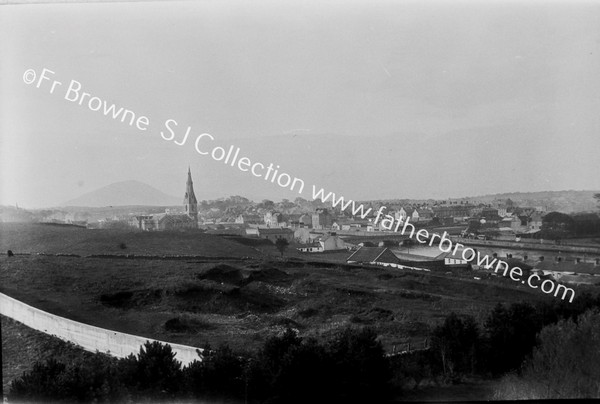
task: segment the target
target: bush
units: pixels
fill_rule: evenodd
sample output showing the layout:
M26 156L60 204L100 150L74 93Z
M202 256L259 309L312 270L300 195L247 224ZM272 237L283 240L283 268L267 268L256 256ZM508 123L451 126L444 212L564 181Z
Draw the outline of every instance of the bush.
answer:
M488 337L485 356L488 360L488 368L493 374L497 375L511 371L518 371L522 363L531 353L536 343L536 336L543 326L543 319L532 305L525 303L516 303L508 307L498 304L489 315L485 322L485 327Z
M121 361L122 376L127 385L135 388L138 396L146 398L173 398L180 389L182 381L182 374L181 363L175 359L175 354L172 350L170 345L164 345L156 341L152 342L147 341L140 349L138 356L131 355Z
M69 365L51 359L44 363L38 362L34 365L32 370L11 383L9 397L10 401L29 401L38 402L51 400L56 401L85 402L129 402L129 395L127 389L121 381L117 360L101 354L85 356Z
M433 332L432 345L432 350L437 357L441 364L442 373L447 380L454 382L460 380L461 375L465 373L474 373L477 365L477 358L481 341L480 332L475 320L472 316L460 316L454 313L450 313L446 318L443 324L436 327Z
M339 402L351 403L358 402L377 402L385 400L388 396L391 374L388 362L381 344L377 339L377 335L371 328L357 329L348 328L337 334L323 345L311 338L304 340L289 329L279 337L273 337L266 341L256 360L250 363L249 372L249 397L263 400L268 399L274 403Z
M226 398L287 403L342 402L348 403L381 402L389 397L390 368L382 346L372 328L354 329L347 328L323 344L311 338L304 340L289 328L280 336L269 338L257 355L249 358L238 355L225 345L213 351L208 346L201 356L203 361L194 361L183 369L170 346L150 341L141 347L138 355L116 360L100 354L83 356L79 361L65 365L54 360L43 363L36 363L33 370L11 384L10 401L38 401L120 402L169 401L192 397L203 399L217 399Z
M578 321L568 320L562 320L558 323L544 328L539 335L540 343L536 348L531 359L526 364L520 377L513 374L505 377L495 394L495 398L504 400L531 399L557 399L600 398L600 311L589 311L580 317Z
M284 238L278 238L275 243L275 245L277 249L281 254L282 257L289 244L288 240Z
M199 398L220 398L224 397L235 398L243 398L245 394L247 360L241 356L237 355L226 345L221 345L218 349L213 350L207 345L202 354L198 353L202 357L202 361L195 361L183 369L186 390L193 396Z
M338 394L337 398L345 402L381 402L388 398L389 392L389 381L391 377L391 370L382 345L377 339L377 335L372 328L354 329L348 328L336 335L328 345L329 353L333 361L333 373L331 377Z

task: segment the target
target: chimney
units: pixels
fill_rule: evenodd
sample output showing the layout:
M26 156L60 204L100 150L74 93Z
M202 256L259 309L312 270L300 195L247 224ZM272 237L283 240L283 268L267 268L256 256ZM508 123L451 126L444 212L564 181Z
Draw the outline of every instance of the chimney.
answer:
M575 261L575 264L579 264L581 262L581 258L577 257Z
M528 255L524 255L523 258L525 262L528 258Z
M600 264L600 258L596 258L594 264L595 266L599 266Z
M540 262L544 261L544 256L540 256L539 259Z
M555 259L555 262L558 263L562 261L562 258L559 256L558 255Z

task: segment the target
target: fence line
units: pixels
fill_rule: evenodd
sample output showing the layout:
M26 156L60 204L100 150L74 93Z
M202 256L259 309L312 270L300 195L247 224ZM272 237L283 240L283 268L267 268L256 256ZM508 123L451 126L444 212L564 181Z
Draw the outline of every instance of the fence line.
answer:
M131 354L138 354L141 346L148 341L153 342L157 340L101 328L78 322L52 314L28 305L0 292L0 314L13 319L31 328L73 343L88 351L93 352L97 351L121 358L127 357ZM184 366L195 360L202 360L196 352L201 348L159 341L163 344L169 344L176 355L175 357Z

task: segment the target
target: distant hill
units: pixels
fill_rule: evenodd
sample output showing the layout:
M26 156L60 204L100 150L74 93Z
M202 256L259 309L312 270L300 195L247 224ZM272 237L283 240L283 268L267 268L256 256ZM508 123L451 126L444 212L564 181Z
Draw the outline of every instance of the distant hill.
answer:
M520 206L528 206L533 207L537 206L544 207L549 211L558 211L566 213L585 212L597 212L599 206L593 195L599 191L585 191L568 190L564 191L521 192L519 192L489 195L474 197L474 199L489 203L495 200L501 200L510 199L515 202Z
M79 206L92 207L140 205L147 206L160 206L181 205L183 198L178 198L166 194L147 184L137 181L132 180L115 183L85 194L77 198L65 202L62 206Z
M600 191L586 191L567 190L563 191L516 192L508 193L503 193L474 196L466 196L463 198L449 198L448 201L459 203L462 201L466 201L470 203L481 203L488 204L498 201L504 201L510 198L517 206L526 207L542 207L549 211L558 211L566 213L591 212L597 212L600 207L594 195ZM420 203L435 203L435 199L414 200L412 199L393 199L383 201L389 203L407 204Z

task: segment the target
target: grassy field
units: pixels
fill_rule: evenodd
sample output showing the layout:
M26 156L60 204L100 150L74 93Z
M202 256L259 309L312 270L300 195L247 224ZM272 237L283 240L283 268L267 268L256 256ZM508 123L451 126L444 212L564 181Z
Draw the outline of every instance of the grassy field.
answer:
M262 255L257 249L224 239L218 236L204 234L200 232L142 232L118 230L89 230L81 227L50 224L0 223L0 251L5 252L10 249L15 253L75 254L83 256L98 254L168 255L190 255L220 257L254 257Z
M287 260L266 256L270 249L259 250L217 237L182 233L118 233L114 235L83 229L40 226L43 231L27 232L32 229L3 232L2 245L15 241L20 245L32 245L45 251L72 252L85 245L84 254L106 253L99 246L123 240L139 252L147 241L156 247L152 251L156 256L189 249L191 254L221 256L231 250L232 259L253 253L256 258L243 260L190 260L101 258L25 255L0 258L3 291L36 307L80 321L103 327L170 341L198 345L226 342L237 348L257 347L271 334L288 326L296 328L306 335L326 335L348 325L371 325L377 328L387 349L410 342L421 343L428 335L431 327L451 311L471 314L481 320L496 302L540 299L544 296L522 286L516 288L509 282L488 283L454 276L393 269L348 266L340 263ZM35 241L27 243L27 234ZM195 243L195 249L185 245Z
M323 338L347 326L371 326L376 329L386 349L404 349L409 341L416 348L429 336L431 329L452 311L471 314L481 321L496 303L549 299L545 295L505 280L475 281L472 274L438 274L378 267L349 266L343 263L343 257L323 257L341 262L312 262L295 259L280 259L276 250L264 247L260 250L218 237L192 233L163 233L111 232L39 225L3 225L0 244L4 250L79 254L83 256L21 255L0 257L0 289L5 293L43 310L93 325L168 341L198 346L226 343L238 350L257 348L270 336L288 327L298 329L302 335ZM122 242L127 244L128 253L157 255L185 254L211 257L228 256L232 259L155 259L89 258L82 255L119 253L118 246Z

